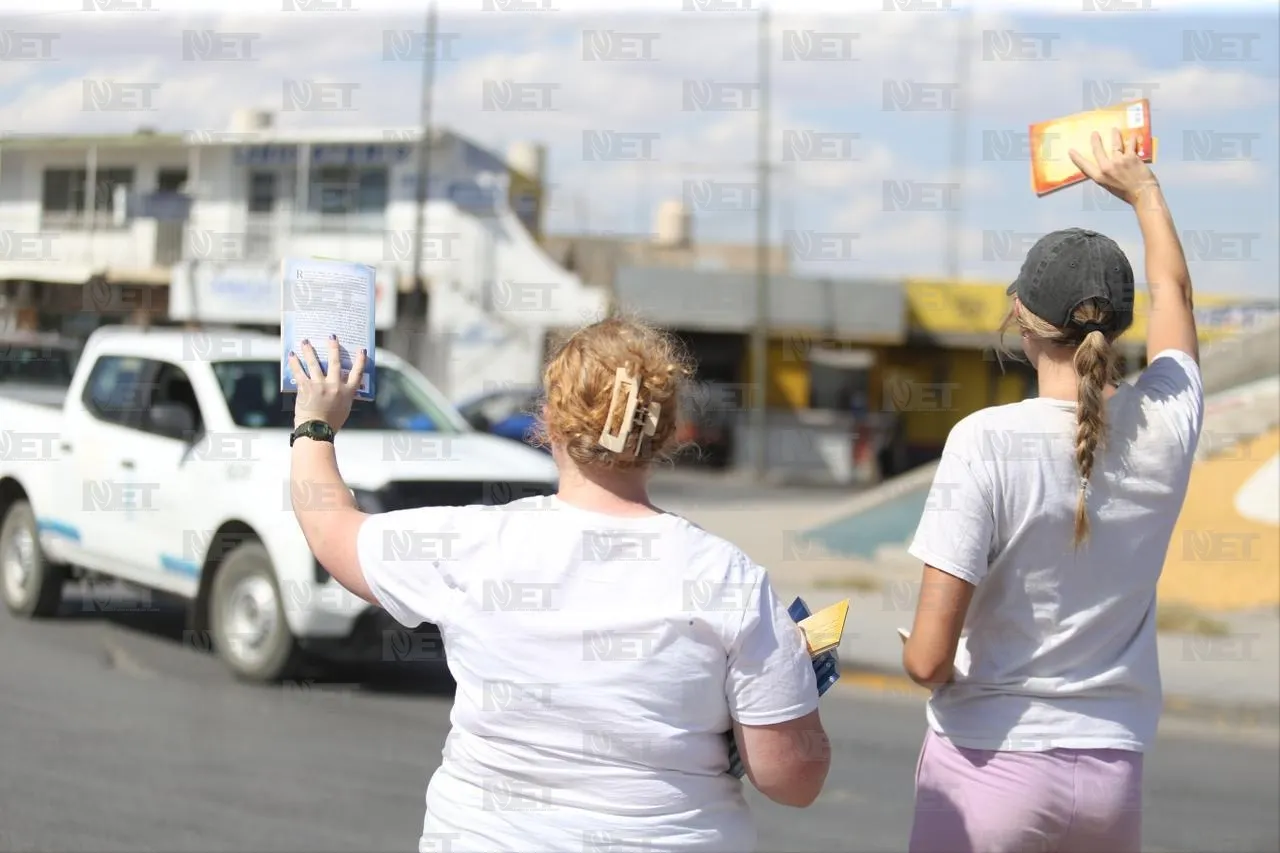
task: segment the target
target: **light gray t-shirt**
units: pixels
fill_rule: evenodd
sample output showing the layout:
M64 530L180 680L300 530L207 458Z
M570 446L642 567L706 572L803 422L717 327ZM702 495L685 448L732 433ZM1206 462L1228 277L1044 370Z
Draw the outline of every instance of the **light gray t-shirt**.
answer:
M1155 357L1135 384L1122 386L1107 403L1107 445L1097 453L1089 495L1091 539L1073 551L1073 522L1080 481L1075 462L1075 403L1038 398L982 410L962 419L950 432L910 554L976 586L956 658L954 682L933 692L928 708L929 726L962 747L1037 752L1055 748L1144 750L1154 737L1162 705L1156 638L1156 588L1186 492L1203 418L1203 391L1198 364L1185 353L1168 349Z
M360 529L357 552L365 578L381 606L405 627L430 622L439 626L457 688L442 762L431 778L420 850L477 853L496 850L549 851L640 848L653 853L744 853L755 848L756 833L740 780L727 773L730 724L769 725L804 717L818 706L818 692L804 639L762 569L731 544L674 515L620 518L586 511L554 498L530 498L498 507L424 507L369 516Z

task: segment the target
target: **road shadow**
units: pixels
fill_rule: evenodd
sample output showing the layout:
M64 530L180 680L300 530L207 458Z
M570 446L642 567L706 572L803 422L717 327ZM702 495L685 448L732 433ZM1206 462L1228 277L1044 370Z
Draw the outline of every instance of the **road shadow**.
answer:
M453 699L456 689L456 684L444 663L412 662L381 662L369 664L351 664L320 661L315 661L317 674L315 683L335 686L345 686L363 693L391 696L443 698Z
M188 601L156 591L135 588L120 582L103 583L73 582L67 584L56 619L70 621L98 621L142 637L180 647L188 654L213 655L212 643L206 632L193 632L188 627ZM456 686L444 662L420 660L352 662L331 659L317 653L305 653L298 674L290 681L322 689L347 689L372 694L453 698Z
M180 643L184 641L184 632L186 628L186 606L183 600L154 591L138 589L119 583L69 582L65 587L57 619L72 621L102 621L159 639L165 639Z

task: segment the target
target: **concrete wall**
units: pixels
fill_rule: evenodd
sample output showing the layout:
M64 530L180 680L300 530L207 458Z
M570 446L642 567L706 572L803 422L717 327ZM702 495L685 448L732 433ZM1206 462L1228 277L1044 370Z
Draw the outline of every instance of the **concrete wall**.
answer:
M757 261L756 246L749 244L706 243L695 240L687 246L666 246L649 242L649 235L589 235L549 235L542 240L548 253L561 264L570 264L586 283L609 288L613 287L618 270L625 267L640 267L653 266L666 268L753 272ZM787 247L779 245L768 248L768 267L773 274L787 273L789 261Z
M903 289L896 280L834 280L782 275L770 278L768 313L774 336L783 337L789 329L801 329L810 334L825 333L837 338L887 343L901 343L906 334ZM741 272L716 272L648 267L619 268L615 285L615 298L622 309L632 311L659 325L689 330L735 332L751 328L756 320L756 281L754 275Z
M1214 342L1204 347L1201 354L1202 370L1206 394L1212 394L1251 382L1280 374L1280 317L1232 338Z

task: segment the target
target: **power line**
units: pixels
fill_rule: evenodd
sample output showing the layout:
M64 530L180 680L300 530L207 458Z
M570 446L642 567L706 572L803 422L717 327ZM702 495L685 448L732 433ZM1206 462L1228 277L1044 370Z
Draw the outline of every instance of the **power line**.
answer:
M949 279L956 282L959 278L961 269L961 232L963 221L964 198L967 167L967 132L969 112L969 102L968 98L972 48L971 35L972 19L970 10L966 8L960 14L956 47L956 86L954 93L951 154L952 181L957 191L952 197L952 203L949 207L946 240L946 268Z
M420 319L424 326L405 343L405 351L414 366L420 368L423 342L426 337L427 298L425 280L422 272L426 206L428 201L431 159L431 148L433 144L432 109L436 44L436 10L434 2L428 3L422 75L420 113L420 138L417 149L417 181L415 199L415 222L412 258L412 273L414 281L411 318L415 323Z
M756 251L756 321L752 343L753 385L754 396L751 412L752 428L750 433L754 436L755 476L763 482L768 472L767 399L768 371L770 255L769 251L770 211L770 183L771 171L769 139L770 133L769 75L771 60L770 21L767 7L762 6L759 21L759 48L758 63L759 89L758 188Z

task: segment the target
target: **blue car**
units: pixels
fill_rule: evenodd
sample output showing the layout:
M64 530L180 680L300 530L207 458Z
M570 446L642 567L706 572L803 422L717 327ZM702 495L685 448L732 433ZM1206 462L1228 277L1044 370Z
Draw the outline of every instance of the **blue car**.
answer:
M458 409L466 420L477 430L520 442L546 452L550 452L537 444L537 411L540 399L540 389L533 387L517 387L488 392L460 403Z

